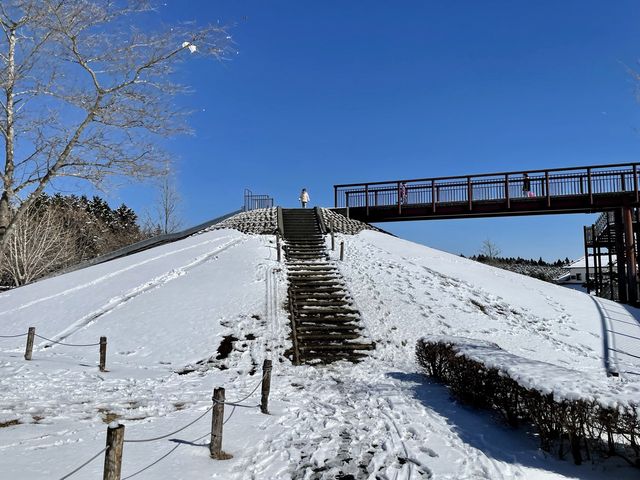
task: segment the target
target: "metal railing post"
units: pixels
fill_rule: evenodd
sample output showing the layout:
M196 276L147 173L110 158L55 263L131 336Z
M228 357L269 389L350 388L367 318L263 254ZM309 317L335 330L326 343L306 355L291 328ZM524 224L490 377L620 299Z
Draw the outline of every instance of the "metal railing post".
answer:
M635 202L638 203L639 201L638 180L637 170L637 166L635 163L633 166L633 178L634 184Z
M431 186L432 206L432 212L435 213L436 209L436 198L435 185L435 181L433 180L431 180Z
M545 179L546 191L547 207L549 207L551 206L550 197L550 189L549 172L547 171L545 171Z
M368 218L369 214L369 188L368 184L365 184L365 199L366 215Z
M506 203L507 209L510 209L510 200L509 181L509 174L505 174L504 184L505 194Z

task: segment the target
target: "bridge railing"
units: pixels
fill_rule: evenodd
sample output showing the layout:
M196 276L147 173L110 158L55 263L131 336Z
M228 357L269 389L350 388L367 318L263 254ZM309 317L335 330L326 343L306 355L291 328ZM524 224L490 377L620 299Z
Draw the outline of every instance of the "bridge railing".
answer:
M639 163L622 164L527 171L520 171L464 176L413 179L338 185L334 185L334 202L336 208L353 207L363 207L367 208L397 206L400 210L403 206L431 206L435 212L437 205L467 203L471 209L474 202L505 202L508 208L511 200L537 199L546 198L549 206L553 197L570 197L583 196L593 203L593 197L597 195L634 192L636 203L638 199L638 175ZM525 190L526 175L528 175L529 190Z

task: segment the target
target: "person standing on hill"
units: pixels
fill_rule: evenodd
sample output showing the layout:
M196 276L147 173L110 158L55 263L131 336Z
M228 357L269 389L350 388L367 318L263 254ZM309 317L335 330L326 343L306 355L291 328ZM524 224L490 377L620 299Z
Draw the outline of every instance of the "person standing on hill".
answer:
M301 203L302 207L302 208L306 208L307 203L310 201L310 198L308 193L306 189L304 188L303 188L300 195L299 199Z

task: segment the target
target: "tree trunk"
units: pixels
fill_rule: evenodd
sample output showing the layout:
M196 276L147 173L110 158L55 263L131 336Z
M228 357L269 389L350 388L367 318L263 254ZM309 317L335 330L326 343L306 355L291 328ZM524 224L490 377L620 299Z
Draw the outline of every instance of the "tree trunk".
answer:
M9 205L8 196L5 190L0 197L0 251L4 243L5 234L7 227L9 223Z
M4 131L5 137L5 164L3 182L3 191L0 200L0 251L6 243L11 216L10 207L10 198L13 194L14 160L14 142L15 138L14 123L14 88L16 79L15 74L15 55L16 37L15 30L10 30L8 33L9 46L7 62L7 85L5 88L6 101L5 106L5 116L6 122Z

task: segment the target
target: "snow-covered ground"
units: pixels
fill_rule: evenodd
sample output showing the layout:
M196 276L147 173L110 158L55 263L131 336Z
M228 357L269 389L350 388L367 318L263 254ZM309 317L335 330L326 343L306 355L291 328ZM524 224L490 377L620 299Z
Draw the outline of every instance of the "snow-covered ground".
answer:
M126 425L125 440L157 437L184 426L208 410L214 386L225 386L228 400L242 399L258 385L263 358L274 359L269 416L254 408L236 408L225 425L223 448L234 457L224 462L210 459L207 445L210 415L168 438L146 443L125 443L122 478L130 476L178 446L169 456L137 475L137 479L404 478L473 479L637 478L637 471L614 460L578 466L548 456L538 449L536 438L524 429L512 430L489 413L468 408L451 399L446 388L421 375L414 359L415 340L428 334L455 335L492 341L508 352L577 370L599 382L634 383L640 379L640 311L371 231L345 237L346 259L339 265L363 318L365 333L378 347L363 363L293 367L283 354L290 346L286 299L286 274L277 262L273 237L218 230L0 294L0 335L21 334L33 325L43 337L74 344L95 343L102 334L108 337L107 373L97 371L98 347L69 347L38 340L31 363L23 360L24 338L0 338L0 429L0 470L2 478L23 479L60 478L103 449L107 424L116 418ZM100 478L103 459L99 457L70 478ZM236 338L228 357L217 353L224 336ZM260 401L258 391L243 402L253 407ZM619 378L606 377L606 368L620 372Z

